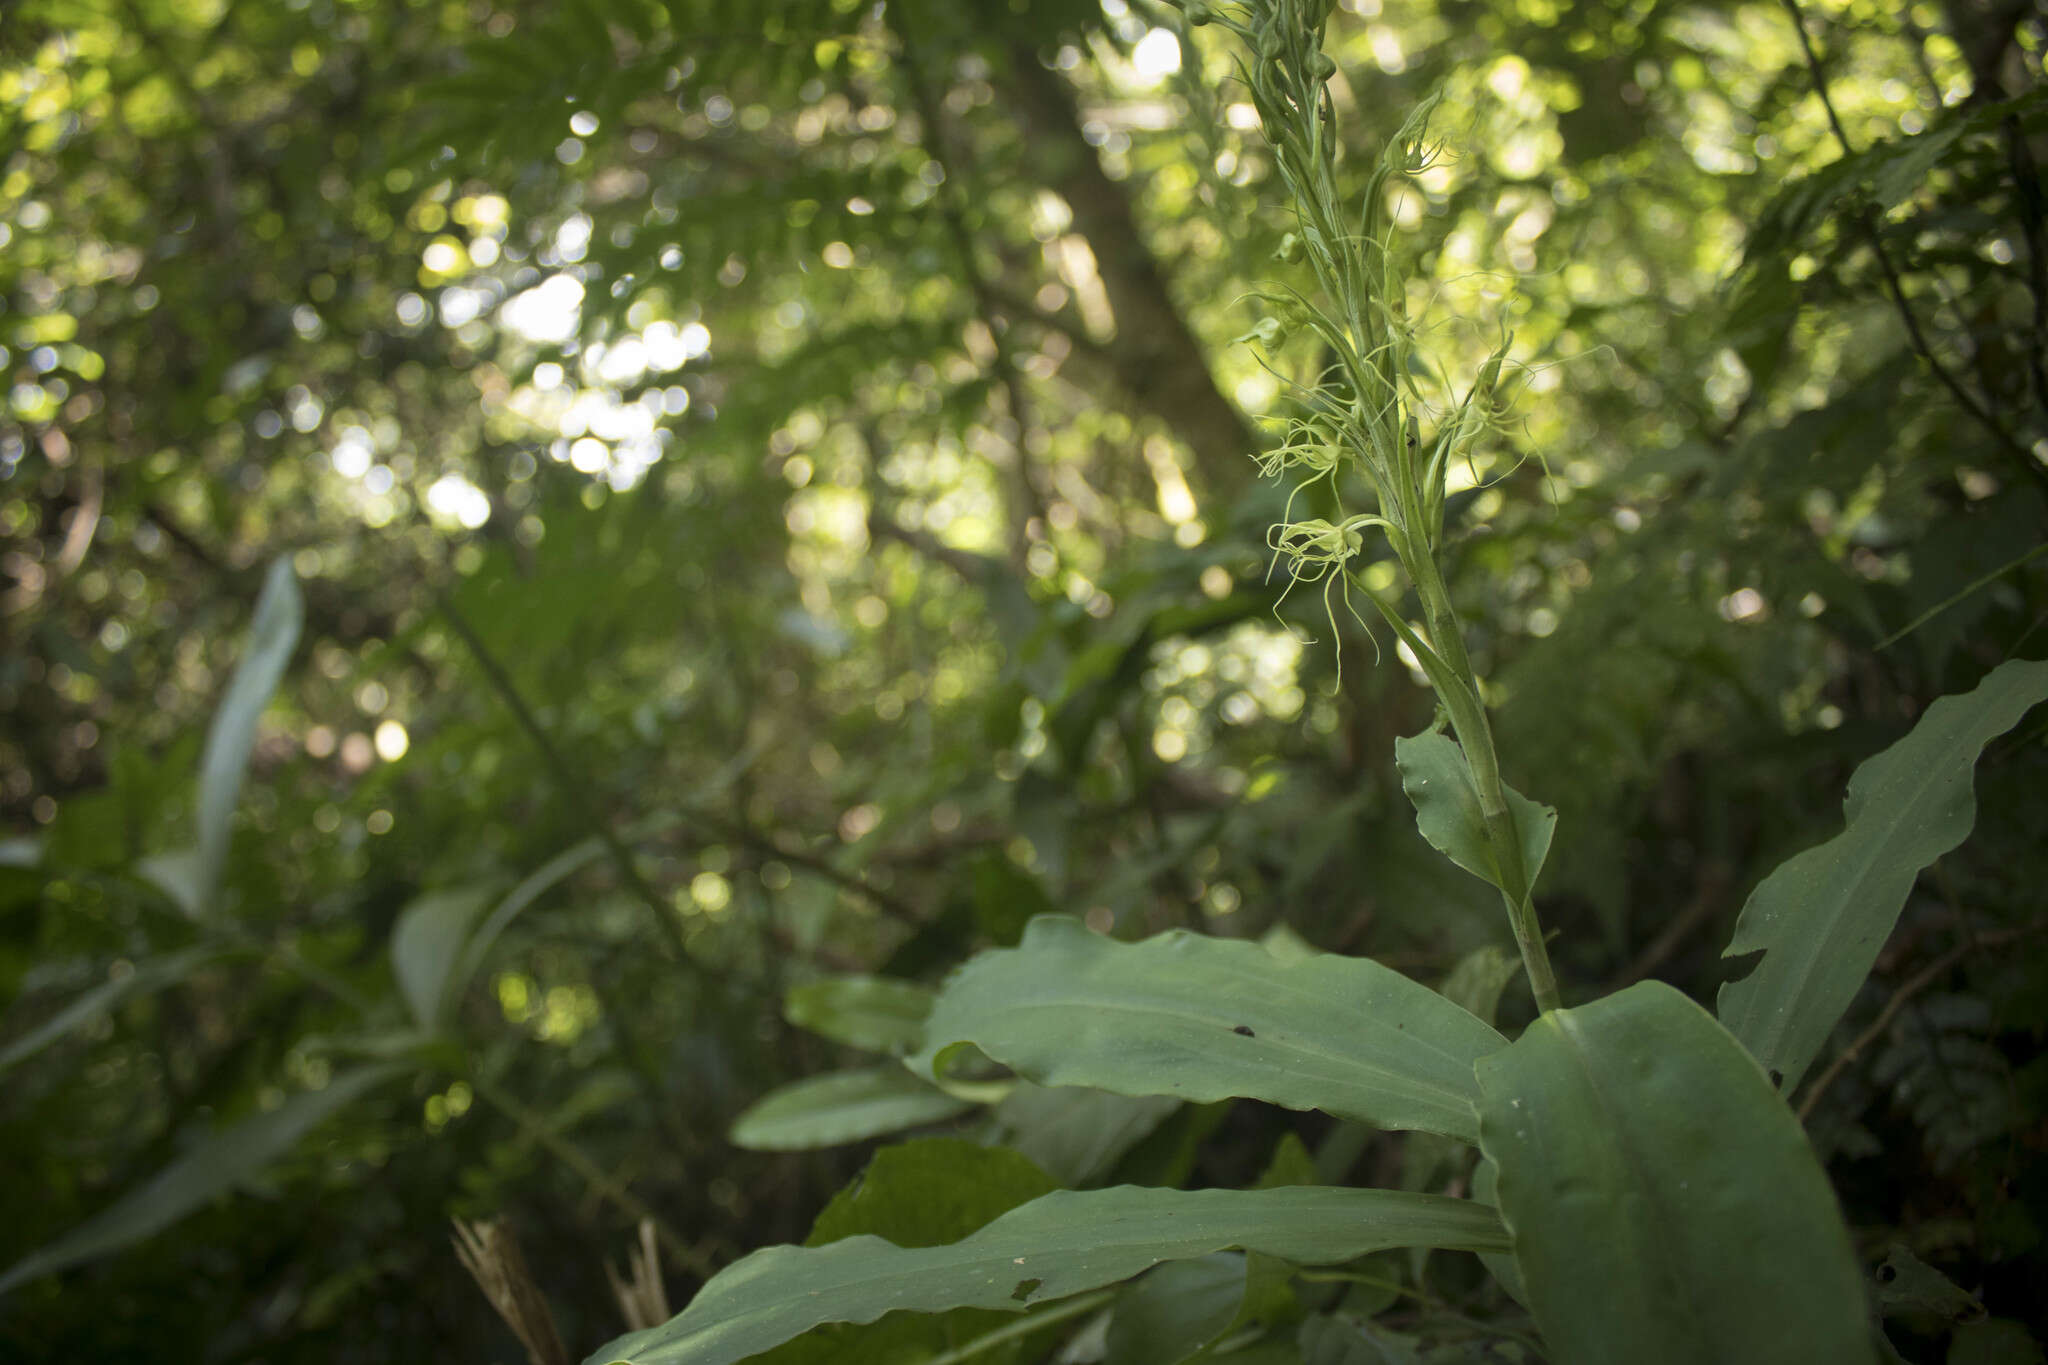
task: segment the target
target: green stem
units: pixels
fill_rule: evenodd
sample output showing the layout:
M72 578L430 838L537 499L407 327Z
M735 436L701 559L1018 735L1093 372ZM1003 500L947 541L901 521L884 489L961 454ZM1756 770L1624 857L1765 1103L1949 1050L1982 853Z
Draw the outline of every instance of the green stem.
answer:
M1547 1012L1561 1007L1556 980L1533 903L1519 834L1500 779L1497 755L1476 680L1465 654L1455 614L1446 597L1440 597L1433 611L1428 605L1431 591L1418 576L1418 590L1432 619L1445 621L1445 627L1430 626L1433 639L1453 646L1457 657L1466 662L1462 671L1414 634L1405 621L1376 594L1368 594L1402 640L1416 656L1447 711L1477 796L1507 915L1539 1010ZM1443 585L1430 560L1419 561L1428 569L1427 579L1439 595Z
M1104 1290L1077 1296L1003 1326L930 1359L925 1365L955 1365L976 1355L1065 1320L1084 1314L1110 1301L1115 1295L1115 1290Z

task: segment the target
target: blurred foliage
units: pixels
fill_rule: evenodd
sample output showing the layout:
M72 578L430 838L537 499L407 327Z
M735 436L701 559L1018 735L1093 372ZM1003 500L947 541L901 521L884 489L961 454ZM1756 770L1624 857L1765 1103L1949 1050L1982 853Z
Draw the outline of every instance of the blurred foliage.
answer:
M233 1165L156 1236L10 1289L0 1309L6 1357L367 1362L404 1350L512 1359L515 1345L449 1251L450 1217L511 1217L573 1352L621 1330L603 1269L655 1218L672 1299L750 1246L798 1239L865 1154L738 1151L727 1125L764 1093L857 1056L784 1020L783 991L843 971L927 981L1050 908L1127 937L1181 924L1371 955L1433 984L1502 934L1482 884L1435 859L1405 819L1391 746L1430 723L1420 676L1318 597L1269 580L1266 531L1286 502L1248 458L1285 411L1242 335L1288 224L1227 50L1149 1L297 0L13 0L0 26L0 908L0 1266L14 1266L173 1170L342 1083L365 1087L272 1160ZM1494 695L1509 779L1562 812L1542 899L1566 991L1656 974L1704 998L1743 896L1781 858L1834 832L1846 773L2004 657L2040 654L2048 591L2048 246L2042 21L2028 6L1834 3L1763 3L1346 0L1331 25L1349 174L1441 82L1447 158L1399 195L1440 376L1460 390L1508 322L1517 334L1504 437L1459 478L1452 588ZM2048 771L2037 721L1986 753L1976 836L1924 879L1804 1107L1873 1264L1896 1243L2007 1319L2038 1311L2048 1213L2041 894ZM1023 1095L951 1129L1020 1146L1065 1182L1249 1183L1281 1142L1306 1140L1322 1179L1400 1184L1401 1140L1251 1105L1145 1113ZM303 594L304 624L251 742L216 886L191 872L216 820L198 779L268 574ZM1479 1279L1436 1257L1429 1302L1492 1312ZM1388 1298L1375 1331L1430 1334L1460 1320ZM1941 1359L1947 1324L1895 1335L1910 1359Z

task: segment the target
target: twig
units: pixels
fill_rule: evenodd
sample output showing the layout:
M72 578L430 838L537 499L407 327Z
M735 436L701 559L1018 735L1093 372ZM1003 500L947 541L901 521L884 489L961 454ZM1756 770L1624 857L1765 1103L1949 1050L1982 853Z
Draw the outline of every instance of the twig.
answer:
M860 876L837 867L824 858L799 850L786 848L761 832L743 824L716 821L741 842L772 859L789 864L866 901L886 915L912 927L923 927L925 918L911 906L874 886Z
M477 1075L469 1079L475 1092L511 1120L524 1136L540 1145L584 1179L592 1191L638 1221L651 1223L661 1244L673 1258L698 1276L708 1279L718 1268L647 1204L571 1142L554 1132L540 1116Z
M1010 442L1012 487L1008 503L1011 526L1010 550L1013 567L1022 567L1027 548L1026 519L1036 517L1042 524L1047 512L1032 472L1028 441L1031 424L1030 408L999 304L977 259L974 239L962 207L963 181L946 148L943 110L906 28L897 32L902 59L902 69L925 130L928 154L938 163L945 175L937 206L993 351L991 369L1005 396L1009 416L1016 429Z
M1913 620L1878 643L1873 652L1886 649L1939 615L2004 575L2023 566L2048 550L2048 542L2037 546L2011 561L1983 575L1941 602L1923 612Z
M1916 354L1970 416L1989 433L2039 483L2048 488L2048 472L1998 420L1993 412L1964 386L1960 378L1945 365L1933 351L1906 296L1901 278L1883 243L1874 215L1866 210L1855 217L1878 264L1890 296ZM1831 130L1846 159L1857 154L1836 111L1818 55L1810 38L1798 0L1780 0L1793 23L1804 58Z
M2044 419L2048 419L2048 366L2044 366L2044 350L2048 350L2048 232L2044 232L2044 202L2039 170L2016 114L2006 116L2000 126L2016 188L2018 210L2027 250L2026 277L2032 300L2032 332L2028 346L2028 373L2036 403Z
M542 726L503 666L445 592L437 600L443 615L541 755L564 798L580 812L589 828L605 849L625 886L647 907L667 941L662 945L670 958L709 979L732 985L732 978L689 956L676 912L640 874L627 847L610 826L600 808ZM687 1134L663 1095L654 1065L642 1054L625 1021L630 1017L606 1004L600 995L601 1006L611 1023L621 1056L633 1074L654 1122L677 1145L687 1142Z
M1836 1056L1809 1088L1796 1111L1802 1123L1810 1117L1827 1091L1854 1060L1884 1032L1913 998L1940 979L1970 953L2017 941L2040 931L2048 925L2036 924L1975 936L1951 949L1899 987L1873 1022Z
M1675 953L1691 935L1712 919L1721 906L1729 878L1728 868L1718 862L1710 862L1700 871L1700 883L1694 895L1680 911L1668 921L1658 936L1609 982L1608 991L1616 991L1647 978Z
M625 886L648 907L675 961L690 961L676 913L640 873L629 851L611 828L599 806L524 699L510 675L445 592L438 597L439 610L538 751L562 795L575 808L604 847Z

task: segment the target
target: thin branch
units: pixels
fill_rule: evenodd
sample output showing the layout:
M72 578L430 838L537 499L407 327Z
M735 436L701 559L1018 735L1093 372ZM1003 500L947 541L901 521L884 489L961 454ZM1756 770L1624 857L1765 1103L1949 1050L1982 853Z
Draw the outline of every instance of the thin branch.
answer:
M866 521L870 538L893 540L911 549L919 555L947 568L971 586L986 589L993 587L1005 571L1000 562L975 552L948 545L928 533L907 527L891 518L886 511L872 504Z
M1073 230L1089 242L1117 327L1105 346L1115 377L1140 407L1163 422L1194 455L1210 495L1226 498L1246 485L1255 470L1250 455L1265 444L1264 438L1218 387L1205 350L1169 288L1159 260L1137 227L1128 188L1107 177L1096 148L1083 137L1081 116L1066 78L1039 62L1036 32L1008 45L1008 79L1002 83L1029 136L1029 149L1043 179L1073 210Z
M469 1080L474 1091L513 1122L522 1135L537 1143L579 1175L594 1193L637 1220L652 1224L662 1245L674 1259L702 1278L709 1278L719 1268L646 1203L569 1140L554 1132L542 1118L490 1082L473 1075Z
M1802 1123L1808 1120L1828 1090L1861 1053L1883 1034L1912 999L1942 978L1969 954L2018 941L2048 927L2042 923L1972 937L1948 951L1898 988L1874 1021L1839 1054L1813 1083L1799 1105L1797 1114Z
M676 913L638 870L631 853L613 830L590 791L545 730L501 663L445 592L437 598L443 616L541 756L562 797L572 805L604 847L625 886L646 905L663 936L667 950L676 961L690 961Z
M2048 232L2044 232L2044 207L2040 171L2016 115L2008 115L1999 125L2016 189L2018 212L2027 249L2026 280L2032 299L2032 332L2027 349L2029 379L2042 417L2048 420L2048 364L2044 364L2044 352L2048 352Z
M721 832L768 858L789 864L864 900L888 916L913 927L923 927L926 919L914 907L871 884L856 874L840 868L824 858L804 850L785 847L767 834L744 823L705 815L700 812L697 817Z
M1005 396L1010 418L1016 429L1011 441L1010 548L1013 565L1021 568L1028 545L1025 524L1033 515L1043 522L1046 508L1032 475L1027 440L1031 425L1031 412L1004 318L977 257L976 245L961 202L965 181L948 150L944 133L944 112L907 30L898 30L901 66L925 131L926 151L940 165L944 178L938 202L940 213L976 307L978 319L988 333L994 353L991 368Z
M1914 351L1970 417L1986 430L2042 486L2048 489L2048 470L2044 468L2015 436L2008 432L1993 413L1934 352L1905 293L1902 279L1885 246L1874 213L1867 210L1854 215L1878 264L1889 294ZM1799 0L1780 0L1793 23L1804 58L1829 125L1846 159L1857 154L1835 108L1818 54L1809 35Z
M1647 978L1664 964L1697 931L1712 920L1722 905L1730 874L1724 864L1714 860L1700 870L1698 888L1685 906L1668 921L1660 933L1625 967L1608 984L1609 992L1616 991Z
M1988 572L1921 614L1874 646L1874 651L1882 651L1917 630L1931 620L2008 573L2023 566L2048 551L2048 542L2044 542L2009 562Z
M647 907L664 938L662 945L669 959L686 964L706 978L725 981L730 979L689 956L676 912L641 875L630 851L613 830L593 796L548 735L503 666L446 593L440 593L437 601L444 618L462 641L503 702L540 753L563 798L577 810L606 851L623 884ZM621 1055L634 1076L655 1123L673 1143L682 1144L688 1137L669 1104L664 1100L655 1065L642 1055L625 1022L628 1017L600 997L601 1006L612 1026Z

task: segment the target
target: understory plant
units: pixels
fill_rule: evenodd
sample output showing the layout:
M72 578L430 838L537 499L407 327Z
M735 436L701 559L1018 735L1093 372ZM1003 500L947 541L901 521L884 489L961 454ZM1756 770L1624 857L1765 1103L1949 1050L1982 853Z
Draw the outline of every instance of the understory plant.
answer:
M1034 920L1018 944L974 957L934 993L912 983L853 977L801 986L787 1002L791 1020L885 1055L882 1064L787 1087L742 1116L734 1139L769 1149L850 1141L952 1118L986 1104L989 1145L933 1139L889 1149L820 1218L809 1245L757 1251L712 1278L684 1313L603 1347L592 1362L717 1365L773 1353L774 1360L1016 1360L1062 1333L1083 1334L1072 1358L1121 1362L1422 1360L1418 1346L1371 1325L1381 1291L1414 1294L1375 1269L1392 1250L1473 1252L1516 1305L1432 1359L1549 1359L1561 1362L1875 1362L1883 1356L1860 1263L1828 1179L1787 1101L1870 970L1920 871L1970 832L1977 756L2048 693L2048 664L2009 660L1968 693L1941 699L1849 781L1843 832L1766 877L1740 913L1716 1014L1657 981L1563 1003L1531 893L1550 845L1556 813L1504 784L1478 676L1441 568L1447 478L1492 428L1510 341L1504 335L1460 396L1426 385L1388 191L1431 161L1425 102L1358 186L1341 180L1321 0L1190 1L1189 22L1222 25L1243 44L1242 70L1297 218L1281 254L1307 270L1309 288L1273 287L1261 340L1309 332L1325 363L1293 392L1295 416L1264 464L1330 513L1276 526L1269 543L1295 582L1321 585L1332 611L1362 595L1434 687L1439 724L1396 745L1401 781L1429 843L1496 889L1539 1017L1512 1040L1492 1022L1513 958L1478 953L1439 992L1373 960L1320 953L1293 939L1220 940L1180 931L1125 944L1063 916ZM1243 1097L1358 1125L1409 1133L1410 1189L1340 1188L1300 1147L1284 1148L1257 1188L1178 1190L1203 1104ZM1385 537L1415 603L1369 586L1352 568L1370 537ZM1082 1188L1138 1160L1156 1183Z

